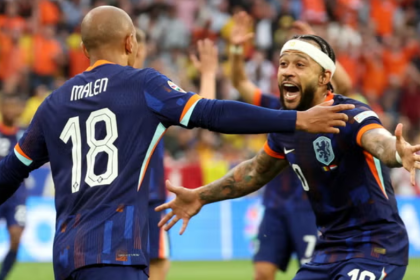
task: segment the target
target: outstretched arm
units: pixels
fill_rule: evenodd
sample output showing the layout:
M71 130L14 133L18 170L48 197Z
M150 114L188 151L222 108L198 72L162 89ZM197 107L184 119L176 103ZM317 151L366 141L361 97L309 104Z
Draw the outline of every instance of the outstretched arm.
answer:
M390 167L400 167L402 166L411 173L411 183L415 185L415 175L416 169L420 169L420 155L416 154L420 149L420 145L413 146L406 142L402 135L403 126L400 123L395 130L395 137L384 128L378 128L370 130L364 133L358 141L359 143L364 149Z
M263 186L276 176L279 172L285 168L288 164L286 160L272 157L267 154L263 149L252 159L244 162L234 168L230 171L225 176L218 180L205 186L192 190L181 187L174 187L167 181L167 189L176 194L176 198L172 201L156 208L156 211L161 211L165 209L173 209L160 221L159 226L164 226L170 219L171 221L165 226L165 230L169 230L175 223L182 219L183 225L180 234L184 232L191 217L197 214L204 205L210 203L244 196L257 190Z
M242 163L227 173L227 175L216 181L196 190L203 205L223 200L241 197L251 193L259 189L270 181L287 166L288 162L284 159L280 159L269 156L264 150L261 150L254 158Z

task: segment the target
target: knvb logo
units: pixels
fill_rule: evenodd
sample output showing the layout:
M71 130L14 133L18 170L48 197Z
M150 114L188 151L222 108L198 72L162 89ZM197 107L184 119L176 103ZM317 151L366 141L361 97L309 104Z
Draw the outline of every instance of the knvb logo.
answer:
M332 148L331 140L325 136L321 136L316 139L313 143L314 150L318 161L325 165L329 165L334 159L335 157L334 152Z

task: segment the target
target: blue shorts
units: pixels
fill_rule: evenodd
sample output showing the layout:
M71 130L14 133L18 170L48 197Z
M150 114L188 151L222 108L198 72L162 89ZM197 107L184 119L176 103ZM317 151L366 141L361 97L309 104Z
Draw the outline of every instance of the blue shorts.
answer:
M149 248L150 260L159 259L164 259L168 258L170 254L169 241L169 237L168 232L157 226L160 220L164 213L165 212L157 212L153 209L162 204L166 201L150 201L149 204Z
M326 279L341 280L380 280L384 279L397 280L402 280L406 270L406 266L399 266L371 260L369 259L356 258L334 263L322 264L307 263L300 268L293 280L322 280Z
M145 267L128 266L96 265L94 266L89 266L81 268L73 272L66 280L94 280L113 279L136 280L148 280L149 278L145 271Z
M24 204L18 204L13 201L6 201L5 203L0 206L0 219L5 219L8 227L14 226L25 227L26 223L26 205Z
M293 212L289 212L285 210L270 208L266 208L264 212L263 218L259 228L258 236L259 248L253 259L254 262L268 262L274 264L282 271L286 271L291 255L295 252L301 264L310 261L316 245L317 237L317 231L314 213L310 210L297 210Z

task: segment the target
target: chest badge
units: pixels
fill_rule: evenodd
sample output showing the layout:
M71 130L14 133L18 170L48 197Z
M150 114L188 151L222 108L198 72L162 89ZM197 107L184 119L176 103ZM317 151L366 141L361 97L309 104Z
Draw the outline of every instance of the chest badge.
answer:
M335 158L334 152L332 148L332 144L330 139L324 136L321 136L317 138L317 139L313 141L313 145L316 157L318 161L325 165L329 165Z

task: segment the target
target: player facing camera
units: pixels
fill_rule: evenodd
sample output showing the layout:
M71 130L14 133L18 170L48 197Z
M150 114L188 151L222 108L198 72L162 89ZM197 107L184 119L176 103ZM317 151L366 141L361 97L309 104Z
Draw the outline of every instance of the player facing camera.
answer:
M280 56L278 72L278 84L280 92L280 100L284 109L301 111L306 110L324 101L333 91L331 80L336 69L335 62L335 54L331 47L325 40L318 36L314 35L303 35L299 36L295 36L285 44L281 51Z

